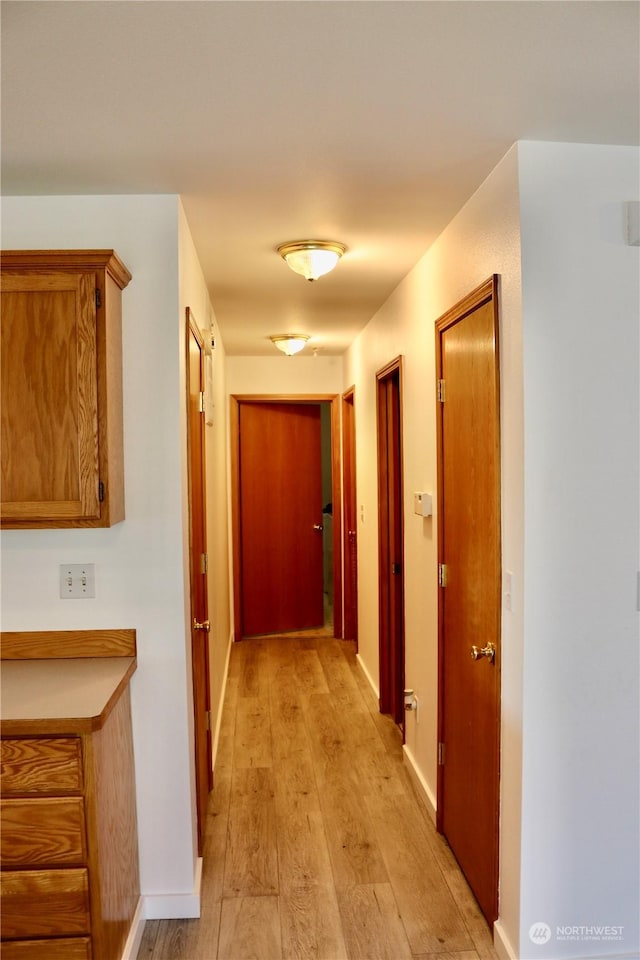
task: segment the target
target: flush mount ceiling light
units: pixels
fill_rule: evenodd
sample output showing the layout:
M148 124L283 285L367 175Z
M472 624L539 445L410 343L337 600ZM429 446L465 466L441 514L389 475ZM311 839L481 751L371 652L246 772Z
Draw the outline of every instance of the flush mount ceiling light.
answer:
M283 334L281 335L274 335L270 337L271 340L278 349L288 356L293 356L302 350L310 338L308 335L300 334Z
M332 241L310 240L301 240L283 243L276 250L293 271L299 274L309 281L313 281L333 270L346 249L344 244Z

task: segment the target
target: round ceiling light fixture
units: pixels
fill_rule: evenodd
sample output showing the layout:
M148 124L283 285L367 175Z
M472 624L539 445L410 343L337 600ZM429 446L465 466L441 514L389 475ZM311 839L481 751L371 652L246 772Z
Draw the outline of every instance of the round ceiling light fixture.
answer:
M309 281L313 281L333 270L339 260L346 250L346 246L340 242L316 240L299 240L284 243L277 247L277 251L291 269Z
M305 346L310 337L304 334L282 334L278 335L272 335L270 338L274 345L287 356L293 356L302 350Z

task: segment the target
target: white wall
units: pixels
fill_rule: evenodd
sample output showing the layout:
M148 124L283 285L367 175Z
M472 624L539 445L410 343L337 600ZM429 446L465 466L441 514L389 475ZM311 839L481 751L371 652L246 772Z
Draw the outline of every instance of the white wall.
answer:
M229 395L240 394L340 394L343 389L342 373L343 369L343 357L301 356L287 357L283 355L274 355L274 357L250 357L228 356L226 362L227 391Z
M638 957L639 799L638 785L639 651L636 575L638 565L639 379L640 250L625 244L624 203L639 196L640 158L637 148L525 143L520 145L525 425L525 629L521 956L523 960L625 954ZM622 941L558 940L556 926L604 925L625 927ZM547 945L532 945L528 935L530 925L543 920L553 929Z
M186 331L186 308L189 307L201 331L208 330L214 334L215 347L210 360L206 360L205 367L211 366L211 375L206 377L205 389L211 392L210 402L206 404L208 422L205 431L207 491L207 547L209 559L208 591L210 630L209 643L210 686L214 753L218 737L231 637L230 617L229 526L227 479L228 418L226 411L225 376L225 351L204 278L181 203L179 210L180 288L180 311ZM185 528L188 523L187 503L185 498L183 517ZM188 578L188 553L185 554L185 578ZM186 344L181 355L185 355Z
M414 713L407 714L406 749L435 807L437 776L437 517L422 519L413 513L413 491L432 491L436 509L437 469L435 391L435 320L462 297L494 273L500 274L500 343L502 447L502 545L504 566L513 573L515 598L522 595L522 402L519 238L517 148L511 150L402 283L354 343L345 358L345 382L356 383L357 484L359 509L364 506L365 521L358 524L360 655L371 677L378 679L378 607L375 371L397 355L404 355L405 627L406 685L414 689L420 701L419 724ZM517 602L512 613L503 612L502 680L502 779L501 918L510 930L517 933L519 894L520 731L522 639L522 604Z
M184 408L180 360L184 334L178 287L178 199L170 196L31 197L2 200L2 239L5 249L114 248L134 276L123 294L124 423L126 520L109 529L5 531L2 536L2 625L4 630L136 628L139 667L131 682L142 891L146 894L191 895L194 886L193 753L189 727L191 713L185 617L186 589L183 560L183 497L184 489L181 420ZM78 601L60 600L58 593L58 565L71 562L93 562L96 570L96 599Z

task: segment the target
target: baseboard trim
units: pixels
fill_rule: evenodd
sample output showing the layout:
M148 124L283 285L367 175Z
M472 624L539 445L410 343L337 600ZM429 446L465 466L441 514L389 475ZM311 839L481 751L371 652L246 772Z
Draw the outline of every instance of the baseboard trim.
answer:
M222 692L215 723L212 750L212 764L214 771L219 742L222 718L226 692L230 659L232 644L234 643L233 634L230 633L224 669L224 679L222 687Z
M403 755L406 768L417 796L425 809L429 817L435 825L436 821L436 814L437 802L428 784L416 763L415 759L409 747L405 744L403 747Z
M518 957L505 931L501 920L499 919L494 922L493 930L494 934L494 948L500 960L518 960Z
M373 691L377 699L379 700L380 696L379 688L374 681L365 664L360 654L356 654L356 659L362 671Z
M199 857L196 863L193 892L189 894L148 894L144 896L145 920L178 919L196 919L200 917L201 888L203 860Z
M123 949L121 960L136 960L141 943L144 931L146 919L144 897L139 897L128 936Z

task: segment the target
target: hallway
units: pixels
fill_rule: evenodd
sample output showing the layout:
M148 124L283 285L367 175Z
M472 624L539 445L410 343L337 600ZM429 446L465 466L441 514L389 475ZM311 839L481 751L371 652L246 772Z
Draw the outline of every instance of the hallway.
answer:
M317 636L254 639L233 645L213 790L207 819L202 890L202 914L199 920L148 921L137 960L277 960L288 958L383 960L496 960L488 928L448 848L416 798L403 763L399 733L389 719L378 714L376 700L357 663L353 643Z

